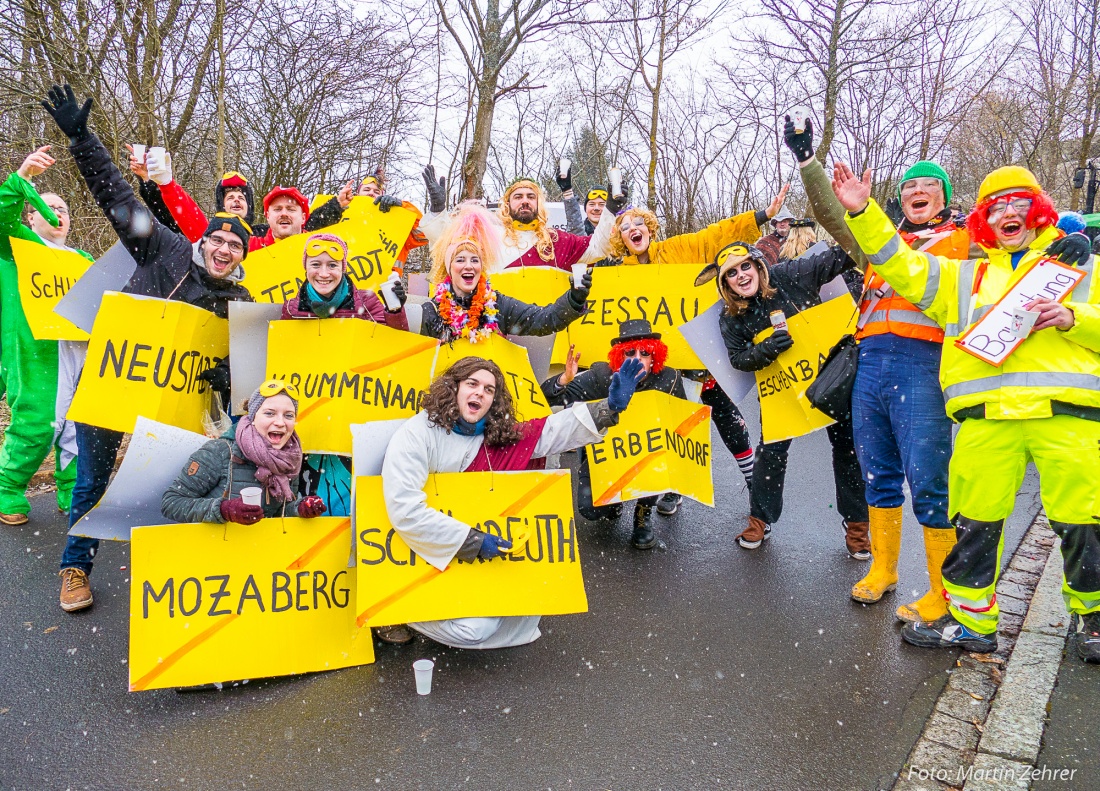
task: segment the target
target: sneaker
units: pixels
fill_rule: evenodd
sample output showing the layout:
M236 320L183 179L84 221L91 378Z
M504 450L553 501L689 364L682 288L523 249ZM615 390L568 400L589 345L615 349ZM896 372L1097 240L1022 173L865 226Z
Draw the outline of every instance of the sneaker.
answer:
M82 569L71 567L60 570L59 575L62 579L60 595L60 607L67 612L72 612L91 607L93 603L93 597L88 576Z
M1100 611L1082 615L1078 614L1073 615L1075 629L1074 640L1078 656L1084 661L1090 663L1100 663Z
M934 622L928 623L906 624L900 633L904 641L914 646L930 648L961 648L967 651L978 653L987 653L997 650L997 633L984 634L973 631L957 621L949 612Z
M403 624L377 627L373 630L375 635L381 642L394 645L403 645L412 641L415 636L408 626Z
M749 516L749 526L736 538L737 542L743 549L750 550L755 550L766 540L770 538L771 531L772 527L755 517Z
M634 514L634 524L631 542L633 547L640 550L652 549L658 542L652 528L652 516L653 506L636 502Z
M0 513L0 523L10 526L19 526L25 524L30 520L27 514L6 514Z
M672 492L668 492L659 499L656 507L658 514L665 516L675 515L683 501L683 496Z
M869 535L869 522L852 522L844 521L845 541L846 549L850 558L862 561L871 559L871 545Z

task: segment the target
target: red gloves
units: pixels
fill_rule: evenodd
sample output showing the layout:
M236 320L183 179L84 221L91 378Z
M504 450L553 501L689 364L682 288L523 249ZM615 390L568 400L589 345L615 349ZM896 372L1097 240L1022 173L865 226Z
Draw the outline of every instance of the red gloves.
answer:
M255 524L264 518L264 513L261 506L246 504L240 497L220 501L220 512L225 521L248 525Z
M327 509L322 499L318 496L307 496L301 500L298 506L298 516L304 518L313 518L318 517L325 513Z

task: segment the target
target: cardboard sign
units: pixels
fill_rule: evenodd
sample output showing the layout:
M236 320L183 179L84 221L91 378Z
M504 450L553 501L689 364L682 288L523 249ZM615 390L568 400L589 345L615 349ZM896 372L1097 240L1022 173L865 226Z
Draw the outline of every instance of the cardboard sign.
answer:
M551 415L551 411L542 393L540 381L534 373L525 348L511 342L505 338L495 334L474 344L465 339L456 340L451 344L440 345L433 376L433 380L462 358L474 356L492 360L501 368L515 404L518 420L523 421Z
M80 329L90 334L105 294L114 291L123 291L137 268L136 262L120 241L111 246L102 257L97 260L60 300L55 309L57 314L68 320Z
M419 412L419 402L430 383L438 341L360 319L298 319L271 322L268 329L267 378L285 379L297 386L300 392L297 432L305 452L326 452L350 455L352 451L350 424L410 417Z
M674 491L713 507L713 493L710 407L700 405L656 391L636 393L616 426L611 427L603 441L590 446L587 451L591 475L594 505L601 506Z
M588 312L569 327L569 339L582 353L582 359L590 362L605 359L612 339L618 336L620 322L632 319L647 319L669 348L667 365L681 369L700 369L705 367L677 329L697 317L718 300L717 289L695 287L694 281L701 267L696 264L600 267L593 269L593 284L588 300Z
M413 212L398 206L382 213L370 198L355 197L345 212L343 221L322 230L344 240L349 246L348 274L353 284L360 289L373 289L390 276L396 258L408 237L417 218ZM303 257L305 242L313 233L302 233L250 253L244 262L245 277L242 283L251 293L256 302L282 304L296 296L305 279Z
M425 490L428 508L443 509L472 527L511 540L527 535L526 548L506 557L468 562L453 560L443 573L423 560L404 543L388 520L380 476L357 479L356 517L358 569L357 623L362 627L466 617L567 614L587 611L573 507L569 471L547 472L469 472L430 475Z
M351 527L349 518L311 519L266 519L254 525L226 524L177 524L139 527L133 531L131 554L129 671L131 692L319 671L372 663L374 658L371 632L358 629L354 623L357 592L355 573L346 566Z
M1013 327L1013 309L1024 306L1033 300L1039 298L1062 302L1086 275L1085 271L1065 265L1051 258L1042 258L1031 266L1009 289L984 316L955 341L956 346L989 364L999 368L1025 339L1016 337ZM959 321L969 323L969 317L959 317Z
M836 422L813 407L806 398L806 391L815 379L830 351L843 335L854 332L857 318L854 302L847 292L838 297L787 318L788 330L794 341L793 347L780 354L777 360L766 368L756 372L757 389L760 401L763 442L769 443L802 436ZM753 339L757 344L771 335L774 330L770 326Z
M138 415L200 434L204 432L203 415L210 405L210 388L197 377L228 354L228 322L203 309L181 302L108 291L94 325L80 382L66 419L123 432L133 432Z
M73 251L57 249L22 239L11 237L10 242L18 273L19 297L29 326L35 340L62 340L87 341L89 334L53 311L59 302L92 265L92 261Z
M494 290L521 301L542 306L551 305L571 288L570 273L551 267L530 266L509 269L492 276L491 281ZM570 343L568 329L553 336L507 336L514 342L527 348L533 370L540 381L547 377L551 362L564 364Z
M719 319L725 308L725 302L718 301L696 318L679 328L681 334L703 365L717 381L719 386L734 403L739 403L755 389L756 383L754 373L736 370L730 362L729 354L720 330Z
M206 436L161 423L139 416L124 458L117 472L99 502L69 530L69 534L100 539L129 541L133 528L165 521L161 508L163 494L185 467L190 456L210 440Z
M245 415L247 400L266 377L267 344L269 323L280 319L282 309L281 305L234 301L229 303L229 312L231 395L231 414Z

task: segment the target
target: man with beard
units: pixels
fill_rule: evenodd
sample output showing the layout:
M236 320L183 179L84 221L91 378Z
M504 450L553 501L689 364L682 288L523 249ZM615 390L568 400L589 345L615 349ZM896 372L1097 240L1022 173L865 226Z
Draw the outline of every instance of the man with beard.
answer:
M763 254L771 267L779 262L779 253L789 234L792 221L796 220L793 214L784 206L775 217L771 218L770 223L773 229L771 233L757 240L754 246Z

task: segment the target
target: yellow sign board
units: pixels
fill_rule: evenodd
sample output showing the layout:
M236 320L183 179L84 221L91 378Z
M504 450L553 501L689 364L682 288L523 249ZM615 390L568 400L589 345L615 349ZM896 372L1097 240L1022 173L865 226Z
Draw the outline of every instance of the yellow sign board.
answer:
M541 386L532 369L526 349L501 336L495 334L489 338L472 343L465 339L456 340L453 344L440 344L433 379L439 376L458 360L472 356L480 357L494 361L501 368L515 404L518 420L523 421L549 416L551 412L542 393Z
M717 290L696 287L694 281L700 269L699 264L663 264L604 267L593 269L593 284L588 299L588 312L569 326L569 338L589 363L605 359L612 339L618 336L620 323L632 319L647 319L669 348L667 365L681 369L700 369L705 368L677 328L697 317L718 300Z
M352 454L350 424L410 417L419 412L419 401L429 386L438 341L361 319L297 319L269 322L266 377L290 380L300 391L297 431L304 451Z
M635 395L617 425L610 428L604 440L588 447L587 452L591 475L594 505L601 506L667 492L676 492L710 506L714 505L712 467L710 407L693 403L661 392L645 391Z
M356 197L345 211L343 221L320 231L338 236L349 245L348 273L355 286L361 289L373 289L389 277L395 262L418 217L412 212L399 206L382 213L370 198ZM281 304L296 296L304 280L303 254L306 241L313 233L302 233L277 242L260 250L250 252L243 264L246 276L242 282L257 302Z
M416 555L401 539L387 518L380 475L356 479L356 541L358 577L357 622L361 627L455 618L567 614L587 611L569 471L560 470L548 472L467 472L430 475L425 490L428 508L440 509L475 528L513 541L526 535L527 542L507 557L467 562L454 560L441 572Z
M181 302L114 292L106 292L96 317L80 382L66 419L123 432L132 432L138 415L200 434L204 433L203 415L210 405L209 385L197 377L228 355L228 322L203 309Z
M90 335L53 311L57 303L86 271L93 265L92 261L73 251L57 249L26 240L12 237L10 241L18 271L19 296L29 326L35 340L58 340L87 341Z
M571 287L571 274L553 267L530 266L507 269L492 276L491 281L494 290L513 298L532 304L544 306L554 303L558 299ZM551 363L564 364L570 343L568 330L556 333L554 346L551 355ZM585 366L590 364L585 357Z
M356 575L347 565L351 526L348 518L266 519L256 524L175 524L134 528L132 532L130 602L129 690L138 691L312 672L372 663L374 658L371 632L355 626Z
M857 318L854 303L849 295L845 294L787 318L787 326L795 345L780 355L774 363L755 373L760 404L763 442L770 443L802 436L834 423L832 419L812 406L806 398L806 391L816 378L831 349L843 335L854 332ZM771 335L774 331L769 327L753 339L758 343Z

